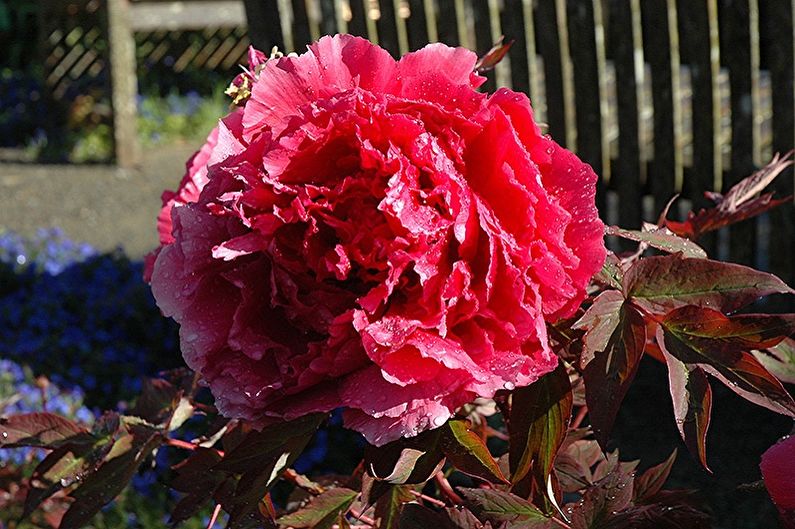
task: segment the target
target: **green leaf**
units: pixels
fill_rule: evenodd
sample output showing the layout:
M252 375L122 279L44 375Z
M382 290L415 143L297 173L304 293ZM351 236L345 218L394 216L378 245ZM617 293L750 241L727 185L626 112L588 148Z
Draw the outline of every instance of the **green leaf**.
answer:
M296 511L281 517L276 521L280 524L296 528L321 529L328 529L338 520L340 513L345 513L359 494L355 491L341 487L327 490L322 494L311 499L307 505Z
M725 312L732 312L766 295L777 293L791 294L795 292L776 276L740 265L704 259L685 258L677 255L644 258L637 261L626 273L624 279L624 292L626 297L641 307L656 313L664 313L671 309L687 305L694 305L716 309Z
M586 366L583 374L590 421L594 431L594 435L601 447L605 449L621 403L637 371L646 344L646 328L644 319L638 311L630 304L625 303L620 310L620 321L610 338L604 351L596 353L593 360Z
M781 381L790 384L795 384L795 339L791 338L785 338L782 342L765 350L756 350L752 352L758 361L772 374Z
M605 261L599 272L595 275L594 279L599 282L612 288L620 290L622 289L623 277L624 273L620 259L613 253L608 251Z
M585 313L571 328L585 331L582 341L583 346L580 361L580 367L584 369L587 364L593 359L595 354L606 349L610 339L621 320L621 308L625 300L623 294L616 290L608 290L599 294Z
M536 507L526 500L510 493L492 489L460 488L460 492L472 505L473 512L481 518L498 523L507 522L508 527L532 529L539 528L548 528L551 520Z
M661 490L670 473L678 452L675 449L666 460L659 464L648 469L634 480L633 498L636 503L641 503L653 500L655 495Z
M377 527L380 529L398 529L399 525L401 511L404 504L414 500L414 496L410 492L411 488L408 486L399 486L393 485L388 492L380 497L375 506L375 516L378 523Z
M553 475L554 464L558 451L564 440L572 414L573 398L570 381L564 364L561 361L554 371L545 375L529 386L517 389L513 394L510 412L509 428L510 434L509 463L513 491L524 496L534 495L545 499L545 507L548 512L557 504L557 499L548 497L548 484Z
M70 443L86 444L94 441L93 436L85 429L69 419L51 413L41 412L0 417L0 447L9 448L26 446L48 448L55 448Z
M23 519L28 516L48 497L82 479L83 475L90 467L92 449L91 445L67 444L59 447L50 452L36 467L30 480L30 484L24 505Z
M468 421L462 420L451 420L444 426L441 441L442 450L448 460L455 468L464 473L488 481L500 481L504 483L508 483L499 466L483 441L477 434L471 431Z
M795 402L775 377L768 372L747 349L772 346L792 332L795 325L795 315L753 315L745 314L729 317L715 310L691 306L686 306L668 313L662 321L663 335L660 345L666 349L670 355L687 364L696 364L720 380L741 397L779 413L795 417Z
M646 244L654 248L670 253L682 253L683 257L699 258L703 259L708 257L706 251L691 240L678 236L668 229L664 228L655 227L641 231L624 229L614 226L606 226L605 231L606 235L611 235Z

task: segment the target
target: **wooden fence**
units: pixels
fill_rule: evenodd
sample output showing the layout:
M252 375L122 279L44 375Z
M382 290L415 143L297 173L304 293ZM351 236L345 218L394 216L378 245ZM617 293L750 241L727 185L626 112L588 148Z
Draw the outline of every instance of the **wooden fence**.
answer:
M135 151L120 152L134 143L134 33L214 26L240 27L248 11L251 41L263 50L275 45L286 51L302 51L306 44L324 34L346 32L367 37L397 56L436 40L485 52L502 34L516 42L507 57L492 74L485 90L505 85L529 94L539 117L556 140L574 150L600 174L599 205L608 222L632 228L654 218L674 193L680 193L682 210L706 205L703 190L723 190L767 161L774 152L789 152L795 140L793 73L795 0L296 0L150 1L107 0L113 68L114 102L120 163L134 163ZM789 205L759 219L721 232L704 243L711 255L775 271L791 284L795 284L795 210ZM791 171L777 183L781 195L793 193ZM223 5L226 16L216 9Z
M637 228L643 220L654 220L670 197L679 192L681 209L705 206L704 190L723 190L768 161L774 153L792 150L795 135L793 77L795 0L271 0L265 2L270 17L279 17L281 35L251 35L256 44L275 44L289 51L300 51L319 35L343 31L367 37L397 56L436 40L485 52L502 35L515 42L507 58L496 69L484 89L505 86L528 93L541 120L546 122L551 135L590 163L601 176L599 202L608 222ZM795 284L795 210L788 205L762 218L725 230L704 242L712 255L774 271ZM794 192L791 171L776 184L781 195Z

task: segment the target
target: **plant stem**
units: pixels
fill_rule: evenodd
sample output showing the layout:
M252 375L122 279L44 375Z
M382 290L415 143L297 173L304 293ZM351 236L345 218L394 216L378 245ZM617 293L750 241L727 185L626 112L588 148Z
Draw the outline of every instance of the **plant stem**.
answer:
M447 479L444 475L442 471L438 471L434 477L443 495L447 497L454 505L459 505L463 504L463 499L455 492Z

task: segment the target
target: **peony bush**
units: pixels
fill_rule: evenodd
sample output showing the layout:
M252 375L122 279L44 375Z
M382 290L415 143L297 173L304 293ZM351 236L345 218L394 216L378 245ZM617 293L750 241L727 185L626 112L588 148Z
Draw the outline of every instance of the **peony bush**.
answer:
M692 456L708 469L706 438L712 408L711 378L746 399L779 414L795 417L795 403L783 384L795 382L795 315L751 312L757 299L773 294L791 296L795 291L773 275L709 258L697 242L702 235L786 203L761 191L792 162L779 157L723 195L710 194L716 205L675 223L663 211L657 224L633 231L601 224L595 205L596 176L589 166L541 132L526 96L503 88L490 95L478 91L483 75L508 49L500 45L481 60L468 50L434 44L395 60L383 49L355 36L324 37L301 55L250 53L250 66L228 88L234 104L190 162L177 190L165 192L157 223L161 245L148 257L144 272L160 309L179 324L181 349L188 368L148 381L133 409L108 413L90 427L49 413L14 414L0 419L1 447L33 446L52 450L29 479L25 515L53 493L67 498L55 524L66 529L86 525L161 448L185 452L169 483L182 496L169 521L175 525L213 507L209 528L221 518L229 528L495 528L710 527L709 516L690 490L662 490L676 455L638 474L636 462L622 462L610 434L619 409L644 355L666 365L677 428ZM362 434L368 443L351 475L301 475L294 468L302 451L326 437L320 427L341 412L344 426ZM762 458L761 473L785 524L790 523L792 479L779 461L789 454L786 441ZM605 234L638 242L637 251L616 254L605 249ZM188 420L192 439L177 434Z

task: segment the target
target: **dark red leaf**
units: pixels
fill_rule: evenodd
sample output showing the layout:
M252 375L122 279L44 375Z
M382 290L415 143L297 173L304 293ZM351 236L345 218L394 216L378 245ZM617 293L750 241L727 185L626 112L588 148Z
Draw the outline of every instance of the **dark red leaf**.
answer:
M418 504L406 504L402 510L399 521L399 529L459 529L444 513L435 511Z
M91 443L94 439L88 431L73 421L51 413L38 412L0 417L0 446L8 448L26 446L49 448L56 448L68 443L77 444Z
M621 307L624 302L624 295L618 290L608 290L599 294L583 316L573 325L574 329L583 330L585 333L582 339L583 346L579 364L582 369L593 359L595 354L606 349L610 339L621 320Z
M676 424L682 438L692 455L697 458L705 469L709 470L706 455L706 437L710 422L712 403L712 394L710 386L704 371L696 365L689 365L682 362L669 352L665 343L665 331L661 326L658 331L657 340L665 358L669 377L669 386L672 399Z
M138 398L135 405L131 411L131 415L140 417L153 424L162 424L170 414L176 407L179 401L182 391L164 379L156 379L146 378L143 383L142 393Z
M571 432L569 434L561 447L555 462L555 468L562 490L569 493L577 492L593 484L592 467L605 458L597 441L580 438L570 442Z
M584 378L589 418L594 431L594 435L602 448L605 449L620 405L636 373L646 342L646 324L640 313L631 304L624 304L620 311L620 321L610 338L604 351L595 354L594 358L586 367L583 374Z
M257 468L262 468L272 456L280 457L284 453L284 449L293 439L310 439L325 418L325 414L316 413L302 417L296 420L272 425L265 428L260 431L252 430L248 432L240 443L233 449L227 452L221 462L216 466L216 470L221 470L236 473L245 473Z
M617 458L611 471L604 477L583 493L582 500L573 510L571 518L571 529L587 529L610 528L610 519L631 505L633 487L632 466L618 463Z
M624 296L642 307L655 313L664 313L671 309L687 305L709 307L726 313L735 311L763 296L776 293L795 293L792 289L775 276L740 265L704 259L685 258L678 255L648 257L638 260L624 275Z
M795 416L795 402L775 377L768 372L748 350L760 347L769 347L776 344L793 331L795 324L795 315L751 315L745 314L729 317L710 309L688 306L669 312L662 321L663 339L661 343L670 355L687 364L695 364L719 379L737 394L750 401L782 414Z
M497 43L483 56L479 58L475 65L474 70L478 73L483 73L492 69L504 58L514 41L511 40L504 44L504 37L500 37Z
M755 173L734 185L724 196L717 193L710 193L709 196L717 202L715 207L701 210L697 213L691 213L686 221L681 223L665 220L665 226L681 236L696 239L703 234L720 228L758 215L777 206L791 201L791 196L783 199L773 199L771 193L758 196L773 180L792 164L791 152L783 157L776 155L770 163Z
M666 460L659 464L648 469L634 480L634 484L633 495L635 503L642 503L652 501L667 480L678 452L675 450Z
M127 486L142 462L163 441L158 430L145 427L131 428L131 432L116 441L97 470L87 474L81 484L69 494L76 499L64 516L59 529L78 529L86 525L95 514L105 505L114 499Z
M423 483L429 479L440 469L444 462L444 455L441 444L442 428L424 432L417 436L412 438L398 440L380 447L366 446L364 455L365 467L369 475L379 480L394 484L416 484Z
M556 369L529 386L517 389L513 394L509 422L510 439L509 462L511 472L512 490L522 496L534 495L545 500L547 512L551 512L553 507L558 504L559 498L548 498L549 490L548 484L553 477L553 468L558 451L564 440L571 417L573 401L571 386L565 366L561 362Z
M752 349L766 349L776 345L795 331L795 314L743 314L728 316L716 310L694 306L683 306L665 315L663 323L667 330L691 344L699 344L706 355L720 357L736 351L744 351Z

